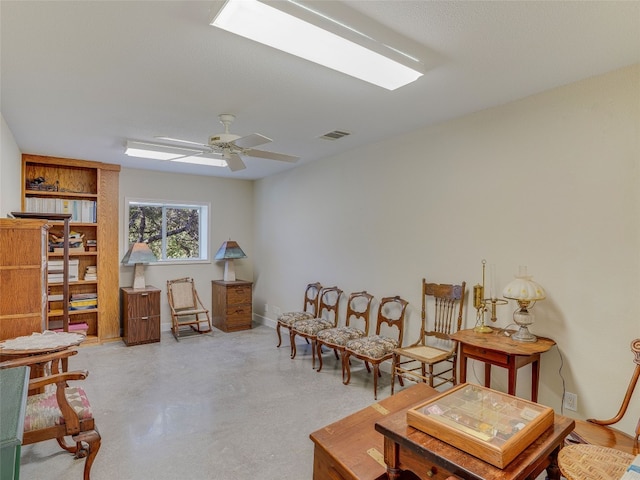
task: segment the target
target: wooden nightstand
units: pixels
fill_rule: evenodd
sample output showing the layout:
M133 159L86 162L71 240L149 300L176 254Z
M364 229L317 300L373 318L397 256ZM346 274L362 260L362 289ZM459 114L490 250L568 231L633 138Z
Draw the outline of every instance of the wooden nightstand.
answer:
M161 290L155 287L149 285L142 289L134 289L130 287L121 287L121 314L124 331L123 340L127 346L147 343L160 342L160 296Z
M228 332L248 329L252 328L252 282L240 280L232 281L212 280L212 317L213 325L223 331Z

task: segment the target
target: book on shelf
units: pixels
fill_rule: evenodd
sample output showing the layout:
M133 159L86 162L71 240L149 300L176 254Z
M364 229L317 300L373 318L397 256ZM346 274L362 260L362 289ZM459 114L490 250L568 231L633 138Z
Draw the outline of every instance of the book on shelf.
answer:
M85 271L84 280L97 280L97 267L95 266L87 266Z
M64 260L49 260L47 264L47 278L49 283L62 283L64 280ZM69 281L78 281L79 277L79 259L68 259L68 277Z
M70 222L97 223L96 211L97 212L96 201L90 200L82 200L44 197L25 197L25 207L26 211L38 213L62 213L71 214Z
M88 324L83 322L79 323L69 323L68 328L68 332L84 333L85 335L88 330ZM50 322L49 326L49 330L57 332L63 332L62 322Z
M71 301L82 300L93 299L97 299L97 293L93 292L89 292L87 293L75 293L71 295Z

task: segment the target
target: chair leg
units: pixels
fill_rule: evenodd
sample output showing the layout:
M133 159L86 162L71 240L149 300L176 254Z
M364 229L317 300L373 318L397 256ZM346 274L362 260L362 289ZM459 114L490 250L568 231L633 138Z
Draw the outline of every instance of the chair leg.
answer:
M396 370L398 359L397 355L395 353L393 356L392 365L391 376L392 374L391 381L391 395L394 395L394 391L396 375Z
M348 385L350 382L350 371L349 354L345 352L346 353L343 355L342 366L343 385ZM345 373L346 375L346 380L345 377Z
M317 347L316 347L318 359L319 361L319 366L317 370L317 372L320 372L321 371L323 366L322 353L322 344L316 341Z
M278 349L281 345L282 340L281 337L281 333L280 328L281 330L281 325L279 321L277 324L276 330L278 338L278 342L277 347Z
M97 430L89 430L91 431L82 432L73 436L73 440L79 443L83 442L88 445L88 449L81 449L82 457L86 456L83 480L90 480L90 471L99 449L101 445L101 438ZM78 458L78 454L76 454L76 458Z
M78 450L79 445L77 444L72 444L74 445L67 444L64 437L58 437L60 438L56 438L57 442L61 448L70 453L75 454Z
M374 400L377 400L377 392L378 378L380 374L379 369L379 364L375 363L373 366L374 372Z
M290 335L290 339L291 351L290 355L291 359L294 359L296 355L297 351L296 350L295 338L296 334L295 333L291 328L289 334Z
M371 373L371 369L369 364L366 360L364 363L366 367L368 373Z

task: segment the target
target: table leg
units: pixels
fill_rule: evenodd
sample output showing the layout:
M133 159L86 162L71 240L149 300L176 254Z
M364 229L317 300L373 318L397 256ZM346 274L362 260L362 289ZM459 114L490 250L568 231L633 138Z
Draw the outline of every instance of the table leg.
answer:
M515 362L515 356L509 356L508 365L508 394L515 396L516 392L517 369L518 367Z
M540 363L538 358L532 364L532 379L531 394L531 398L532 402L537 403L538 393L539 380L540 368Z
M550 463L546 470L547 472L547 478L550 480L561 480L561 474L560 469L558 465L557 458L560 449L560 445L553 450L554 451L550 454L549 459Z
M460 378L459 383L464 383L466 382L467 360L467 356L465 355L464 348L465 347L461 346L460 351Z
M398 468L399 460L399 451L400 447L397 443L385 436L384 441L384 460L387 466L387 475L389 480L400 480L402 471Z
M485 360L484 370L485 376L484 386L488 388L491 388L491 364L487 361Z

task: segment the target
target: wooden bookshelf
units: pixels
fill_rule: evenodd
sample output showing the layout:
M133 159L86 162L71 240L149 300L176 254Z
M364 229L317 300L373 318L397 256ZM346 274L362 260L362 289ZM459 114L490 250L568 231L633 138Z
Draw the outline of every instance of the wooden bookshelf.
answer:
M82 235L84 250L70 249L68 258L78 261L78 280L68 282L68 289L65 289L64 282L52 282L47 285L47 295L63 295L63 300L46 300L47 329L71 330L86 325L87 342L101 342L120 338L119 302L118 215L118 181L120 166L92 161L23 154L22 159L22 211L40 214L55 213L67 213L72 215L69 224L70 231ZM98 307L79 310L70 309L68 302L75 294L96 293ZM63 234L63 222L48 220L49 234ZM97 280L83 280L87 266L97 266ZM48 261L64 260L64 251L54 252L48 251ZM86 240L96 241L96 248L89 251Z

